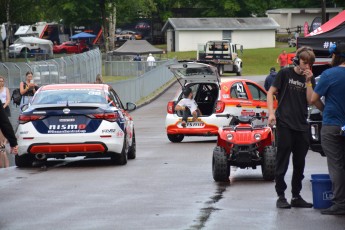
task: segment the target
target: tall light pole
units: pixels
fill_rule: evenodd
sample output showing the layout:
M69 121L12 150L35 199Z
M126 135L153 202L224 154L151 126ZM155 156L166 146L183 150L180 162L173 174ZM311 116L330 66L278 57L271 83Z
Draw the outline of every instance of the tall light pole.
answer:
M321 0L322 15L322 23L323 25L326 21L326 0Z

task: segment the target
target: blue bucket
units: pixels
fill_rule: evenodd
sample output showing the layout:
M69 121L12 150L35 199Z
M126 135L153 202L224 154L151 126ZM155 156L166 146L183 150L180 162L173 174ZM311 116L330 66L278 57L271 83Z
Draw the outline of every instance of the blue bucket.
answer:
M312 189L313 199L313 205L315 209L326 209L332 206L332 200L333 196L332 187L332 183L328 174L314 174L312 175L311 176Z

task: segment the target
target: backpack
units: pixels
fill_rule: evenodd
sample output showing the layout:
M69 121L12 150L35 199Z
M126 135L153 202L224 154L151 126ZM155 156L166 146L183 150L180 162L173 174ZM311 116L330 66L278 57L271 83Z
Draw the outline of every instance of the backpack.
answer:
M11 99L14 105L15 104L17 106L19 106L21 102L22 96L20 93L20 89L18 88L17 88L13 90L12 94Z

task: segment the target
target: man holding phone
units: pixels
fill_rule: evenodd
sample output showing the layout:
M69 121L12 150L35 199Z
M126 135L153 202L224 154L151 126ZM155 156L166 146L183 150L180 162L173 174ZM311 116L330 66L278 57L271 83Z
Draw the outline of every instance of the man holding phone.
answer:
M278 197L276 204L277 208L289 208L293 207L300 208L311 208L312 204L307 202L301 197L300 193L302 189L302 181L304 177L305 158L309 148L309 137L308 133L309 127L307 121L307 112L308 104L311 104L311 97L315 83L311 67L315 61L315 56L311 48L307 47L301 47L296 52L296 56L294 59L294 67L283 68L278 73L274 81L267 94L267 101L269 113L268 123L272 125L276 124L277 130L277 151L275 173L275 187ZM291 183L292 193L291 206L287 201L285 197L285 191L287 187L284 178L288 169L291 152L292 152L293 174ZM273 95L277 94L278 102L278 106L275 112L273 105Z

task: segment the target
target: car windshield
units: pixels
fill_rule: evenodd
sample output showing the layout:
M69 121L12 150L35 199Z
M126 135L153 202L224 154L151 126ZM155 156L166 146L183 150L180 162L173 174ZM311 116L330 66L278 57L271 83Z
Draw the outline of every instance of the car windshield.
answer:
M44 104L60 104L87 103L98 103L103 104L107 103L105 95L102 90L90 89L61 89L57 90L45 90L38 92L35 96L33 101L32 102L33 105Z
M211 51L228 51L229 47L229 44L226 42L211 42L213 43L209 43L208 46L208 50Z

